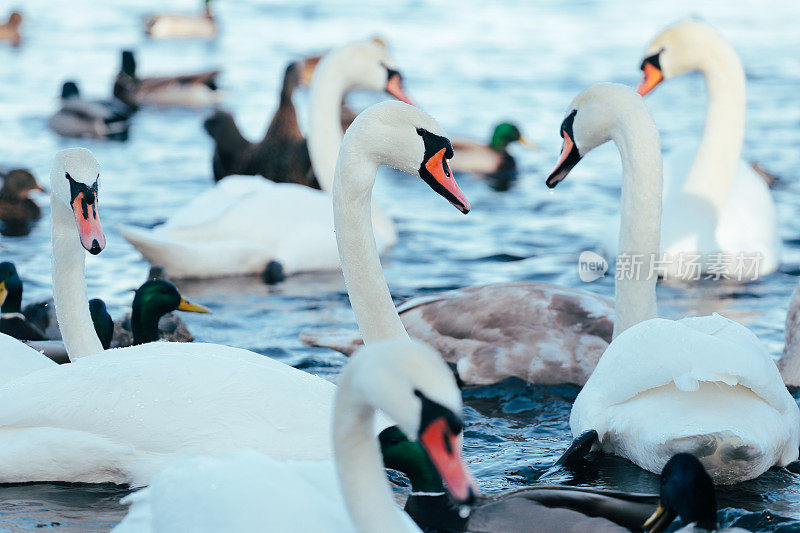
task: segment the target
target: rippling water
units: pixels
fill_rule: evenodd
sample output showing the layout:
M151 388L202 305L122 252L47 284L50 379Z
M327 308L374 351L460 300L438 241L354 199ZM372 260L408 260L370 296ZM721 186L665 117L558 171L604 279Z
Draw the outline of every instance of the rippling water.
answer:
M465 218L417 179L381 170L375 194L399 226L400 243L385 259L386 277L397 299L445 289L507 280L534 280L585 288L576 275L577 254L599 246L608 220L619 210L620 164L613 145L590 154L553 195L543 182L561 147L558 129L565 107L578 92L598 80L636 84L643 47L664 25L685 16L698 16L714 24L739 52L748 75L748 123L743 156L760 161L783 179L774 191L785 245L781 270L757 283L744 286L701 284L690 287L658 287L661 315L671 317L720 311L752 328L777 357L782 347L785 311L800 268L800 225L795 213L800 186L795 179L800 132L799 3L790 0L725 2L634 0L611 2L569 0L484 2L476 1L310 2L221 2L216 7L223 34L214 42L146 42L140 33L139 17L160 10L162 2L83 0L60 2L0 2L0 15L19 5L25 11L24 44L18 51L0 45L0 166L28 166L46 184L53 152L76 144L92 149L101 163L103 219L108 238L107 250L86 263L90 296L105 298L114 317L123 313L149 267L114 230L120 222L152 224L211 185L210 141L201 129L203 111L146 108L135 117L130 140L123 144L58 139L45 125L64 79L76 79L87 96L109 94L121 48L135 48L143 75L222 67L227 107L233 111L246 136L260 137L276 104L280 76L287 61L352 39L380 35L390 43L411 95L453 135L486 138L496 120L513 118L543 151L513 150L522 171L515 187L503 194L466 175L459 180L474 210ZM335 353L301 346L298 333L320 327L355 328L340 274L300 275L272 288L250 278L178 283L182 292L213 309L214 316L184 316L197 339L244 347L333 379L346 359ZM569 443L568 415L577 387L532 387L513 380L495 387L466 391L466 454L484 492L494 492L535 481ZM120 488L32 484L0 487L0 531L59 526L64 530L108 529L125 513L118 501L126 492ZM796 475L770 471L757 480L719 491L725 519L756 530L788 530L799 523L783 523L770 512L800 520L800 491ZM693 74L663 85L647 101L660 128L665 151L698 140L704 119L705 98L701 76ZM26 283L25 302L50 295L49 198L39 197L46 216L28 237L0 240L0 258L15 261ZM601 458L584 471L556 473L549 481L654 492L658 478L616 458ZM587 288L609 296L614 292L611 280L600 280ZM194 11L200 2L184 0L169 3L175 11ZM358 94L353 100L363 108L376 97ZM299 93L296 101L303 115L307 94Z

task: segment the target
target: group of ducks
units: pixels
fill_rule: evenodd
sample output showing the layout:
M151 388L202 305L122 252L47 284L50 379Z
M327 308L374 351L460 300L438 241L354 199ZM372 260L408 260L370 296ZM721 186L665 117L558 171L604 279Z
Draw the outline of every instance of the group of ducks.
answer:
M618 279L614 304L591 293L536 283L511 283L463 289L413 300L394 307L379 258L398 238L393 223L370 199L378 167L384 165L417 176L466 215L471 206L454 179L454 145L434 119L409 103L398 72L384 44L372 41L337 47L319 61L310 80L310 128L305 143L315 182L227 176L155 229L121 227L121 234L170 277L202 277L269 272L284 274L341 267L364 347L352 340L334 345L353 354L336 385L245 349L210 344L150 343L105 351L92 322L84 275L84 253L100 254L106 245L98 211L99 164L87 149L68 149L57 153L51 173L54 308L70 363L62 366L13 338L0 334L0 482L57 481L126 483L148 487L127 498L132 509L117 531L256 529L269 520L275 529L405 531L423 527L460 531L506 531L524 528L663 531L676 516L705 529L717 529L713 481L728 484L755 478L776 464L795 470L800 446L800 410L784 384L800 385L800 368L791 309L781 371L748 328L717 315L673 321L657 318L655 279ZM765 256L761 276L777 268L774 207L764 180L739 162L744 122L744 75L733 49L710 26L691 20L670 26L651 43L642 66L645 78L638 92L617 84L595 84L571 101L561 125L562 153L546 184L555 188L591 149L612 140L619 146L623 169L619 253L758 251ZM463 420L456 376L466 384L489 384L513 375L534 383L583 384L569 419L575 441L559 464L572 464L591 449L617 454L663 477L659 497L552 486L532 487L488 498L478 496L461 457ZM659 133L642 97L660 82L694 69L704 73L710 92L708 124L691 168L675 187L663 186ZM343 136L341 102L346 91L356 87L386 91L402 101L377 104L358 114ZM407 472L415 489L402 514L394 503L383 465ZM691 230L679 232L670 226L670 199L685 208L677 220ZM215 175L228 173L228 145L215 151ZM236 123L218 114L205 124L211 135ZM0 279L0 297L9 300L13 280ZM308 343L326 344L317 331L304 337ZM741 209L740 191L745 190L748 211ZM739 222L764 233L743 232ZM301 77L295 65L285 74Z

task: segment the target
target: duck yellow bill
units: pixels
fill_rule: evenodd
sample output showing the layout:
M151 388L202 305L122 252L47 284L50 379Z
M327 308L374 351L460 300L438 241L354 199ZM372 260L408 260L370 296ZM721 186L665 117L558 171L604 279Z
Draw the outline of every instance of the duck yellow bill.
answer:
M452 497L460 503L471 503L474 499L477 492L470 474L461 456L461 446L457 436L450 430L446 419L442 417L431 422L420 435L420 443L426 451Z
M519 137L519 142L528 148L534 150L539 150L540 148L539 146L534 143L533 143L522 137Z
M4 304L8 294L8 291L5 284L5 281L1 282L0 283L0 306Z
M189 302L189 301L181 297L181 301L177 309L181 311L200 313L212 313L209 309L203 306Z
M642 67L644 77L638 87L637 92L642 96L644 96L653 90L663 79L663 75L660 69L648 62L645 62Z
M667 529L667 528L672 522L673 518L669 512L659 503L659 504L656 510L646 521L643 526L644 531L651 533L659 533Z

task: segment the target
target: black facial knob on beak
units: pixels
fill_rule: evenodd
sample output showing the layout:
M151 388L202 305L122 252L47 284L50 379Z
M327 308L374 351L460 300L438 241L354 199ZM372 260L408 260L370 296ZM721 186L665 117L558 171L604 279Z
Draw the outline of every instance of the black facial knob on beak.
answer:
M92 254L93 255L98 255L102 250L99 243L96 238L92 241L92 245L88 252Z

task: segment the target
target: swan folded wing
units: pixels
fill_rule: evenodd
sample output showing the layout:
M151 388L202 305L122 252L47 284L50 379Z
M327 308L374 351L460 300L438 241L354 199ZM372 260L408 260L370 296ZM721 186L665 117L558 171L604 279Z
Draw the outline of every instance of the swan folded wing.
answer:
M697 391L703 382L722 383L735 390L739 386L746 388L777 412L795 421L795 426L800 425L800 411L782 381L774 361L755 335L743 326L719 315L691 317L677 321L654 319L638 324L619 335L602 356L594 372L577 398L573 408L570 422L574 435L595 428L602 437L606 430L608 408L622 404L646 392L671 384L679 391L688 392Z
M252 451L234 452L221 458L187 457L179 459L154 477L150 486L127 497L123 502L131 505L128 515L113 531L117 533L161 531L193 531L198 533L225 531L322 531L353 532L354 528L347 512L332 462L282 462Z
M29 347L16 339L5 334L0 333L0 386L15 379L39 370L57 366L54 362L39 352Z
M238 449L254 449L280 459L314 460L331 458L330 415L335 388L334 384L271 359L242 350L216 345L172 343L154 343L146 345L112 350L80 359L72 364L35 371L0 387L0 445L7 451L0 462L0 481L62 480L69 481L110 481L143 485L171 460L182 454L220 455ZM51 438L41 441L39 431L44 428L60 433L61 441ZM25 445L41 449L34 466ZM87 448L93 453L65 455L64 450ZM123 459L111 462L108 458L120 455ZM49 471L43 473L41 465L49 465Z
M467 288L411 300L400 306L402 320L410 335L434 346L448 362L456 363L459 377L467 383L474 384L494 383L512 376L536 383L549 384L572 383L583 384L591 373L601 353L610 341L613 327L613 307L608 300L588 293L540 283L515 282Z

